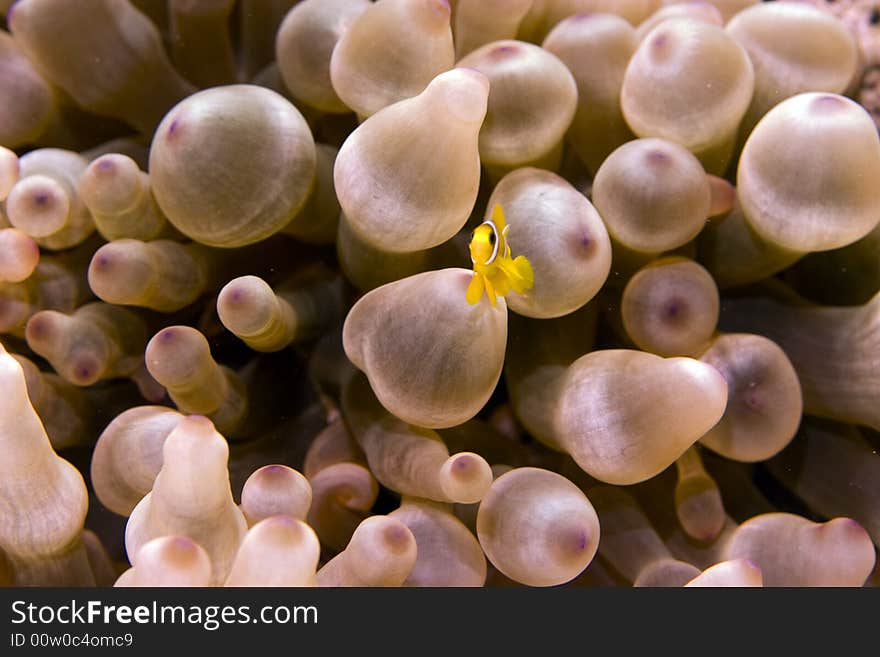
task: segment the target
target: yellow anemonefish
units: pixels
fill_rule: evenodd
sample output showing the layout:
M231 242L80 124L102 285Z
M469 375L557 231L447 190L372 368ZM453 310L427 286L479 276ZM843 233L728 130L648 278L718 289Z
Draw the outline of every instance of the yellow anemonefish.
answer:
M476 304L482 296L484 289L492 306L496 306L496 296L505 296L511 289L520 294L533 286L534 276L531 265L525 256L511 257L511 251L507 239L507 225L501 205L494 205L491 220L485 221L474 230L469 248L474 270L474 274L466 292L466 300L471 304Z

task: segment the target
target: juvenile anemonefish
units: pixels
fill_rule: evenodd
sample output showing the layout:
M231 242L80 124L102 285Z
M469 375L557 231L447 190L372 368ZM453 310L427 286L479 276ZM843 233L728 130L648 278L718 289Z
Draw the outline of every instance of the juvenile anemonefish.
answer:
M479 225L473 232L469 247L474 273L466 294L466 300L471 304L477 304L485 290L492 307L496 306L496 296L505 296L511 289L520 294L532 287L534 280L533 270L527 258L522 255L512 258L510 246L507 242L508 227L501 206L496 204L493 209L492 218Z

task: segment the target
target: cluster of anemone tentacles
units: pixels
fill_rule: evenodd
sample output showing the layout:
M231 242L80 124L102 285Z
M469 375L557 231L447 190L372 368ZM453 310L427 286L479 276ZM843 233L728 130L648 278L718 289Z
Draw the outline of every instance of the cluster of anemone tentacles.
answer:
M0 0L0 584L110 586L619 586L859 586L874 582L880 523L880 139L869 111L878 19L869 3L852 2L844 15L817 2L581 0Z

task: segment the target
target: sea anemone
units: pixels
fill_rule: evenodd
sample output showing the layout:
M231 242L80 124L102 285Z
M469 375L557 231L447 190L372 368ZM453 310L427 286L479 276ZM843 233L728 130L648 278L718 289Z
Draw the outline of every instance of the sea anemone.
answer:
M31 586L301 587L646 586L860 586L876 583L876 548L880 542L880 138L877 131L880 31L862 4L747 0L186 0L18 0L0 9L0 584Z

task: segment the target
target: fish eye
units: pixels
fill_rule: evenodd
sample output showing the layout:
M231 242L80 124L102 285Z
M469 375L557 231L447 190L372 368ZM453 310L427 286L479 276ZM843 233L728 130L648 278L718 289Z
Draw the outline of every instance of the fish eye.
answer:
M494 233L495 232L491 233L490 232L489 239L490 244L494 244L496 240L496 237Z

